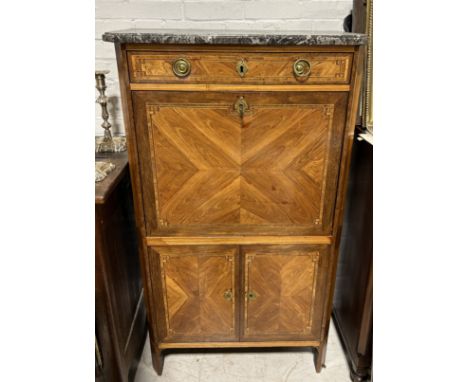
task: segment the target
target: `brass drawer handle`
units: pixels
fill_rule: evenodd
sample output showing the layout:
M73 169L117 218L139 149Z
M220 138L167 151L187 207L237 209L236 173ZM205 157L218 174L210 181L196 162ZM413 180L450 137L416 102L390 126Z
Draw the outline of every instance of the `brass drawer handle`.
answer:
M246 61L243 59L239 60L236 66L236 69L240 77L244 77L248 71L248 67Z
M189 75L191 70L191 65L189 61L185 59L181 58L180 58L173 63L173 71L176 76L181 77L185 77Z
M247 102L245 100L241 95L234 105L234 109L239 115L242 119L247 110L249 110L249 106Z
M249 291L247 295L247 296L249 300L250 301L251 301L255 300L257 296L255 292L253 291Z
M294 63L293 67L294 73L296 77L306 77L310 75L311 70L311 66L309 61L304 59L299 59Z
M232 300L233 295L231 290L226 290L223 295L225 300L230 301Z

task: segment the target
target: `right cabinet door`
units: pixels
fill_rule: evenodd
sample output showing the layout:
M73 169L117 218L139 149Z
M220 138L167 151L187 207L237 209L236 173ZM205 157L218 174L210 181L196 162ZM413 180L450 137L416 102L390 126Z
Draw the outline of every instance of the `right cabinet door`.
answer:
M298 246L248 246L242 247L243 261L243 287L244 297L242 313L242 331L241 335L243 340L319 340L320 336L323 313L324 300L326 296L327 272L329 251L327 246Z

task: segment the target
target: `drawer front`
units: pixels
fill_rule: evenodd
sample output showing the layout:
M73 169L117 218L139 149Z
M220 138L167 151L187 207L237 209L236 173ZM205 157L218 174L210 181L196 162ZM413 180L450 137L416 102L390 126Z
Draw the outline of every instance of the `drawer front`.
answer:
M153 295L157 298L160 310L164 312L163 316L165 323L162 338L173 341L237 340L236 302L237 298L237 275L238 247L234 246L178 246L176 247L152 247L149 252Z
M146 183L143 192L149 236L168 235L226 234L323 235L331 232L347 98L347 93L340 92L307 94L303 93L228 93L162 92L134 92L134 103L138 110L136 117L137 134L142 137L139 149L142 177ZM240 117L240 105L245 101L244 112Z
M130 52L128 56L131 82L175 83L264 84L280 85L285 84L349 84L352 61L352 53L245 53L182 52L178 54L162 52Z
M326 272L328 265L328 247L322 246L242 246L244 291L241 340L298 340L302 339L319 340L320 336L324 302L326 294Z

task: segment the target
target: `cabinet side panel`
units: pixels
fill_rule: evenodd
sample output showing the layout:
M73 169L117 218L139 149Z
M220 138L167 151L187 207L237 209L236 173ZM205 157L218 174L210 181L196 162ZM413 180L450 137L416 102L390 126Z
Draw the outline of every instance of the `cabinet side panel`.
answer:
M138 240L138 250L140 261L141 272L143 280L146 310L149 317L149 329L152 346L158 342L158 336L156 323L158 318L152 304L153 299L148 260L147 248L144 242L147 232L142 194L142 187L140 170L138 152L139 154L138 140L135 129L134 116L134 112L129 82L129 75L127 63L127 52L124 45L116 43L115 47L119 76L119 81L121 94L122 106L125 122L125 127L128 146L128 156L133 194L133 199Z
M330 270L328 274L327 301L323 314L323 320L321 340L325 345L328 339L329 324L331 316L337 264L342 226L343 214L349 169L352 146L360 91L362 75L362 58L363 47L356 48L352 74L352 86L346 112L346 126L343 138L338 185L333 222L333 243L331 249L331 255Z

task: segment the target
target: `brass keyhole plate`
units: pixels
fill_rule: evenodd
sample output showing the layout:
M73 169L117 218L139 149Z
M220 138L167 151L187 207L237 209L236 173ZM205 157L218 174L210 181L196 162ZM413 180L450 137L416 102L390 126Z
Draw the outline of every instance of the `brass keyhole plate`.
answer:
M231 290L227 290L223 293L225 294L223 295L225 300L229 301L232 300L232 292Z
M249 110L249 106L244 97L239 97L239 98L234 105L234 109L239 115L242 119L247 110Z
M250 301L251 301L255 300L257 296L255 292L254 291L250 291L247 296Z
M244 77L248 71L247 63L243 59L237 62L236 69L240 77Z

